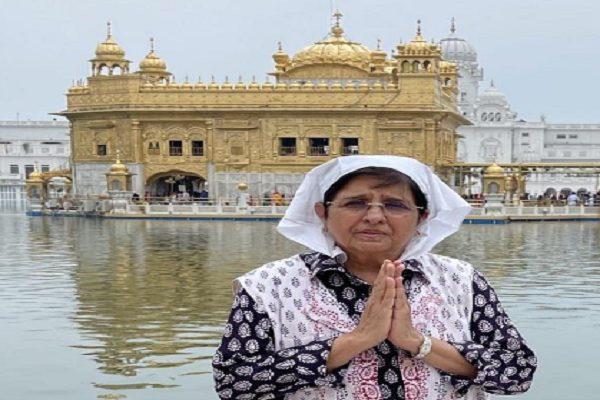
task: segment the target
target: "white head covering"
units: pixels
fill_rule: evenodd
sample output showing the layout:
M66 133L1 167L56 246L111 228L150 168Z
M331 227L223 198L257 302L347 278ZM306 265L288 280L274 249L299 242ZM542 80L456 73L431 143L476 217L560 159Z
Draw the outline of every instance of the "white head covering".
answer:
M445 238L458 230L464 218L470 212L470 205L444 183L425 165L411 158L392 156L368 155L338 157L313 169L306 175L278 227L278 231L284 236L313 250L334 257L342 256L344 262L345 254L335 244L331 235L324 231L324 226L314 210L315 203L323 201L325 192L344 175L365 167L383 167L396 170L408 176L416 183L427 198L429 214L428 218L420 224L418 231L421 233L410 241L401 257L404 260L417 257L429 251Z

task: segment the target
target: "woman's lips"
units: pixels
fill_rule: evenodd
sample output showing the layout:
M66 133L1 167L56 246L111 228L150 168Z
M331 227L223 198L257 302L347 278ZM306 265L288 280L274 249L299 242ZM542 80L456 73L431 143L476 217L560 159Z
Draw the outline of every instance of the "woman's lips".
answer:
M363 230L357 232L359 235L369 237L379 237L387 235L384 232L372 230Z

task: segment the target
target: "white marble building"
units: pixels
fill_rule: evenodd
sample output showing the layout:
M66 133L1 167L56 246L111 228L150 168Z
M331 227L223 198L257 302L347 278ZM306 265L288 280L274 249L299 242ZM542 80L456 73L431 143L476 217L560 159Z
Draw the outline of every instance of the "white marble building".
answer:
M444 58L458 63L460 75L458 80L461 112L474 123L470 126L460 126L457 132L464 137L458 141L457 160L467 163L567 163L600 162L600 124L549 124L543 116L537 121L525 121L517 118L517 113L512 110L506 96L496 88L492 80L488 88L481 91L479 86L483 79L483 69L479 66L476 52L473 46L463 39L458 37L453 20L449 36L441 41ZM597 174L581 175L558 173L552 174L540 171L527 177L527 192L533 195L542 194L546 192L590 191L597 192L600 188Z
M35 166L42 172L59 169L69 169L70 146L68 121L0 121L0 201L20 201L25 199L25 179L34 170Z

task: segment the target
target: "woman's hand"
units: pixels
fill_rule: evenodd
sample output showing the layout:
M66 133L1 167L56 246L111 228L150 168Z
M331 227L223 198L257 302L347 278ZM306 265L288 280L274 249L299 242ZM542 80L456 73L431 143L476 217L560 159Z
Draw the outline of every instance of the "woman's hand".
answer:
M357 327L352 332L339 336L333 342L327 363L327 370L331 371L345 364L362 352L376 346L387 338L392 324L392 317L396 292L394 277L396 268L391 261L385 259L373 284L373 288L370 295Z
M392 321L393 309L396 290L394 279L395 267L391 261L385 259L375 280L371 294L367 302L359 323L353 333L358 338L365 343L367 349L377 345L388 337Z
M399 262L394 263L395 271L395 295L393 313L390 332L387 338L397 347L407 351L412 354L416 354L424 339L422 334L413 327L411 315L411 310L403 284L402 272L404 271L404 265Z

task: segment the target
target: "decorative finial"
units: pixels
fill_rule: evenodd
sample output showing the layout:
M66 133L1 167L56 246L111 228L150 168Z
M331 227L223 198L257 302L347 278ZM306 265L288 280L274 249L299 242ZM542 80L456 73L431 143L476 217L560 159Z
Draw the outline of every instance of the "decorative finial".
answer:
M381 50L381 45L382 41L379 37L377 40L377 50Z
M455 18L453 17L452 16L451 23L450 31L453 35L456 31L455 22Z
M198 77L198 81L197 81L199 84L202 83L202 79L200 75Z
M278 48L278 52L282 52L283 51L282 46L282 42L280 41L277 42Z
M152 36L150 39L150 52L153 53L154 53L155 48L154 45L154 39Z
M211 75L211 83L215 83L215 79L214 75Z
M333 15L333 16L336 20L335 25L336 27L340 27L340 21L343 16L343 15L338 9Z
M121 163L120 158L120 151L118 148L116 151L116 163L119 164Z
M225 82L223 83L227 83L225 84L229 83L229 79L227 74L225 77Z
M238 83L243 83L242 76L243 75L239 75L238 79Z
M185 77L185 81L184 81L186 84L190 82L189 81L187 74Z
M256 78L254 74L252 77L252 83L256 83Z
M111 30L111 23L109 20L107 23L107 39L110 39L112 35Z
M417 36L421 36L421 21L419 18L417 21Z
M495 88L494 80L492 79L490 83L490 87L493 88Z

